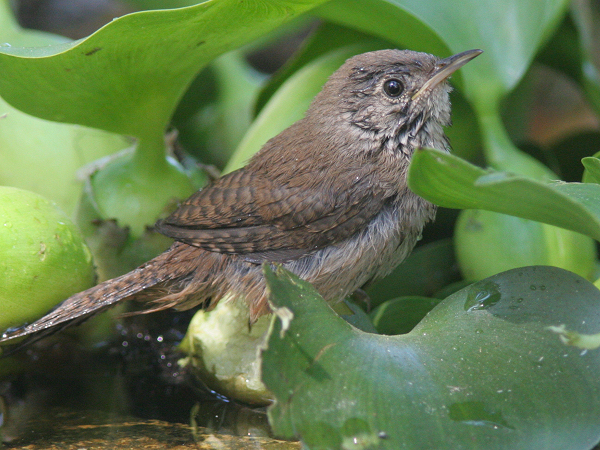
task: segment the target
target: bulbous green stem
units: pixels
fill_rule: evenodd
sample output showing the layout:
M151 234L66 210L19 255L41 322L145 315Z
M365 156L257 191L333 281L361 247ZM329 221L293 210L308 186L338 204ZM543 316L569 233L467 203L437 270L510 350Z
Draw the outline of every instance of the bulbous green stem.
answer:
M133 239L141 236L147 226L151 226L162 213L165 207L173 201L185 199L194 191L193 185L181 166L175 160L166 157L164 141L162 135L151 138L149 136L139 140L133 153L127 153L115 159L94 174L91 183L94 198L101 218L106 219L117 219L119 225L129 227Z

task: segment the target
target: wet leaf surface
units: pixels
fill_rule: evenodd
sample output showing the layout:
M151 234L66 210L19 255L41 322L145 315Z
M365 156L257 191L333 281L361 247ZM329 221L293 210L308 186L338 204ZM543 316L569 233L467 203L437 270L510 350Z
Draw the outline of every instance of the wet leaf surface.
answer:
M311 449L347 448L418 449L589 449L600 440L600 350L585 351L563 343L558 335L548 327L565 325L566 329L584 334L597 333L600 328L600 291L581 277L560 269L540 266L512 270L471 285L452 295L435 308L408 334L397 336L379 336L358 331L337 317L310 286L282 269L264 268L278 317L273 324L267 348L263 354L263 380L276 397L276 403L268 412L276 435L298 437Z

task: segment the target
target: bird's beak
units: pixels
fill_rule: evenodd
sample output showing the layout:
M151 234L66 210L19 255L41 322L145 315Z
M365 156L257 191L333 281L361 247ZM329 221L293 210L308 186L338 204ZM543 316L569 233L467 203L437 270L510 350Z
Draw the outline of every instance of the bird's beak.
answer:
M441 60L436 65L436 69L433 74L413 96L412 99L419 97L423 93L433 88L448 78L457 70L483 52L481 49L473 49L449 57Z

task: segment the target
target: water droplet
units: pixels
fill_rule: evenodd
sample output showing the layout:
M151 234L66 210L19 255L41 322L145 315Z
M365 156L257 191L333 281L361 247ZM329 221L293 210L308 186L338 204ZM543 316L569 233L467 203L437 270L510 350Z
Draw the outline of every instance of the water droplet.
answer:
M2 225L4 225L4 227L8 228L12 228L12 226L13 226L11 222L6 222Z
M504 418L501 412L493 409L483 402L475 401L466 401L452 404L449 408L449 419L468 425L489 428L496 430L501 429L515 429Z
M537 288L535 285L530 285L530 290L535 291Z
M472 286L468 294L463 308L468 312L490 308L499 302L501 298L499 287L496 283L486 281L477 283Z

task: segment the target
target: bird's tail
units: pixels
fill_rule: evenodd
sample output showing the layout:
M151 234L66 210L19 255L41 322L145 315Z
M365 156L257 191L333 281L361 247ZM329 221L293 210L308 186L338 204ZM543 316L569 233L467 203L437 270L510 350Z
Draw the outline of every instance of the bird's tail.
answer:
M131 298L144 291L160 284L181 276L167 261L177 254L177 246L182 244L176 243L167 251L155 258L130 272L116 278L105 281L85 291L73 295L65 300L52 310L41 318L30 324L7 330L0 337L0 343L32 334L34 338L26 341L35 340L71 325L78 324L93 315L106 310L113 306L119 301Z

